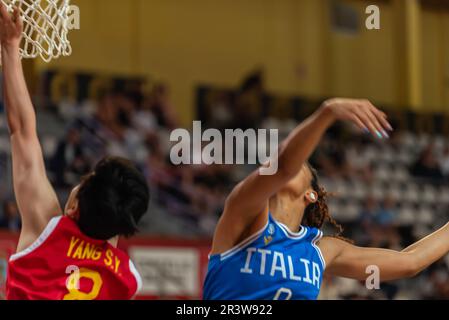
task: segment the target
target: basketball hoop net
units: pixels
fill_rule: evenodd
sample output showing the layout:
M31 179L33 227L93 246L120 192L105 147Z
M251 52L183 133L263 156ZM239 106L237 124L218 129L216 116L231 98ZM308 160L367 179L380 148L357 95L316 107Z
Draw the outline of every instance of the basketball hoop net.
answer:
M50 61L61 56L69 56L72 51L70 44L67 37L69 29L67 25L70 0L1 0L7 7L8 11L12 11L13 6L17 6L20 11L24 26L22 43L20 53L23 58L35 58L39 56L46 62Z

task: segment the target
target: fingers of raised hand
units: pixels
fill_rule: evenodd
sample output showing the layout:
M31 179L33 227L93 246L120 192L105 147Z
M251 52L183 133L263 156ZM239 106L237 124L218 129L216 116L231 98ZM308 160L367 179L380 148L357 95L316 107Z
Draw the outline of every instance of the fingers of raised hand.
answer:
M388 131L394 130L387 120L387 115L372 105L369 101L362 100L358 103L358 107L356 113L357 116L362 122L365 126L375 137L380 139L385 138L389 138Z
M8 22L9 19L10 21L10 16L8 12L5 4L1 1L0 2L0 22Z

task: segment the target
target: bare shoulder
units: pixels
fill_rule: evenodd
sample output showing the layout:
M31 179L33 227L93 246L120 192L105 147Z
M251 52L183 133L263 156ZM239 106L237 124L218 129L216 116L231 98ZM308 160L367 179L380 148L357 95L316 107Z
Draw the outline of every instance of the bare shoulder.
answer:
M326 237L323 237L317 244L320 249L321 250L328 265L337 257L339 256L345 247L345 246L349 245L349 243L343 240L333 237L328 237L330 236Z

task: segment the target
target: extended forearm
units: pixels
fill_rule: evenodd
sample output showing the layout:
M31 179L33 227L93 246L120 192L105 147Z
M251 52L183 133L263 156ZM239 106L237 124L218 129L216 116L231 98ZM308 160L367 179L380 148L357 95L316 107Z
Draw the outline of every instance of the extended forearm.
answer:
M19 54L19 47L15 45L13 46L2 46L3 89L6 109L8 123L11 135L18 133L23 134L35 134L36 122L35 113L25 80L21 60Z
M407 248L403 252L409 253L417 273L423 270L449 253L449 223L442 228Z
M327 107L322 107L293 131L283 144L280 151L279 158L279 169L293 176L296 175L303 165L315 150L325 132L334 123L335 118L331 111Z

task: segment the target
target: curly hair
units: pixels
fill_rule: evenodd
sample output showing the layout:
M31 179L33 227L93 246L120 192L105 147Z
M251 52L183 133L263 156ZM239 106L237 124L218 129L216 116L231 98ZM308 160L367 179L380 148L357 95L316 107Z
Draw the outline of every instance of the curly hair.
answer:
M319 183L318 173L314 168L308 165L312 175L312 179L311 183L312 189L318 194L318 199L316 203L312 203L306 207L303 218L302 225L309 227L320 229L324 226L325 223L329 223L338 231L333 237L347 241L351 241L341 236L344 230L342 226L331 216L327 202L327 200L330 195Z

